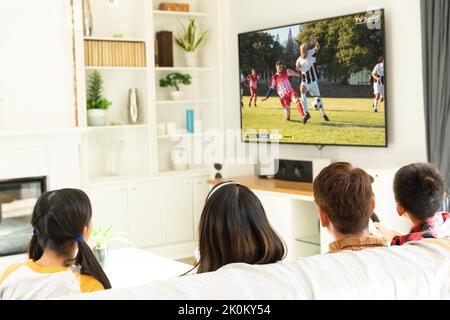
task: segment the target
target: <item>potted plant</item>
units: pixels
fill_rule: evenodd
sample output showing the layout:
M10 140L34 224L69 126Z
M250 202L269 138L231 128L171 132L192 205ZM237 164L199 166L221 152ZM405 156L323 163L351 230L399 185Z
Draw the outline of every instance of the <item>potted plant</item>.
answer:
M129 243L122 235L124 233L118 233L113 230L113 226L112 225L104 229L102 226L98 226L94 229L92 233L92 237L95 242L95 244L93 248L93 252L102 267L104 268L106 264L108 255L108 244L113 240L118 240L123 241Z
M177 90L171 91L171 93L172 99L176 100L180 100L184 97L184 92L180 90L179 84L188 85L192 84L191 83L191 76L188 74L183 74L176 72L178 73L172 73L168 74L165 78L161 79L160 80L160 87L173 87Z
M175 41L179 46L185 50L185 55L186 63L188 67L198 67L198 57L196 51L197 48L203 43L206 38L208 31L204 31L197 39L196 33L196 29L195 18L190 18L187 27L183 26L184 35L177 37L175 37Z
M100 126L106 124L106 112L109 107L112 103L107 99L102 97L103 85L103 81L99 72L95 70L89 77L89 84L87 102L88 125L93 126Z

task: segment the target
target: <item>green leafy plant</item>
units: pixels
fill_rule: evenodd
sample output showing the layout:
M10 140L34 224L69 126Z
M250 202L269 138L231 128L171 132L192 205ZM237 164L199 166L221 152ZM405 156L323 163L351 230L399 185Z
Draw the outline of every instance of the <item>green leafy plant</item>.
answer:
M125 233L116 232L113 230L113 226L112 225L104 229L102 226L97 226L92 232L92 237L95 242L95 247L98 248L102 248L106 246L111 241L113 240L127 242L129 241L124 237Z
M197 40L196 37L196 29L195 18L190 18L187 27L182 26L184 31L184 35L175 38L175 42L183 49L188 52L193 52L205 41L208 30L203 32Z
M160 80L160 87L175 87L178 92L180 90L179 85L181 84L186 85L190 85L192 77L188 74L183 74L176 72L178 73L172 73L168 74L165 78L161 79Z
M99 72L95 71L90 75L89 79L89 83L87 105L87 109L98 109L107 110L112 103L107 99L102 97L103 87L103 81L101 76Z

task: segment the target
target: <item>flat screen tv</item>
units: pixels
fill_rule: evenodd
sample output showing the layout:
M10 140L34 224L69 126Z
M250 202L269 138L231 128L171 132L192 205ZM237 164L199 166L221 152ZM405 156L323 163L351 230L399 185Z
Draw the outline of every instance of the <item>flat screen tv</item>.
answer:
M320 145L341 145L383 147L387 147L387 117L385 51L384 10L368 11L337 17L242 33L238 35L239 47L239 58L240 106L242 137L243 142L272 142Z

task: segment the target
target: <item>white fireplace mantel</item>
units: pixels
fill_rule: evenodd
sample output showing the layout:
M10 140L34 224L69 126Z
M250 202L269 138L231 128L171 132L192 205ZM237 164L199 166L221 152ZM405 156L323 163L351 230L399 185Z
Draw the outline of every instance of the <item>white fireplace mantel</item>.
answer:
M76 128L67 128L63 129L19 131L0 131L0 180L29 177L42 176L47 176L47 186L49 190L63 188L81 188L81 182L80 151L80 146L82 135L88 129Z

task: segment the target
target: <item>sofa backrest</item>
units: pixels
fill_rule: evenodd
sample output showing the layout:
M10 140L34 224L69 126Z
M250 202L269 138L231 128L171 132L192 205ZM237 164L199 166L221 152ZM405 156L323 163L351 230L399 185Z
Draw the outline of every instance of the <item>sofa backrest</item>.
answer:
M370 249L356 252L348 251L332 254L319 255L288 262L279 262L275 264L258 266L239 263L228 265L215 272L174 278L164 281L158 281L132 288L119 289L68 297L70 299L227 299L252 299L256 300L265 299L449 299L449 265L450 241L435 241L414 242L400 247L380 248Z

